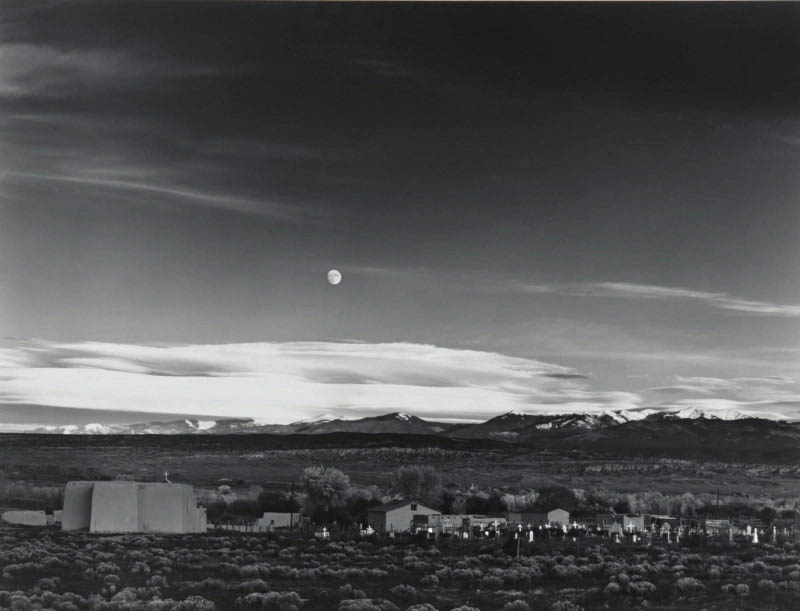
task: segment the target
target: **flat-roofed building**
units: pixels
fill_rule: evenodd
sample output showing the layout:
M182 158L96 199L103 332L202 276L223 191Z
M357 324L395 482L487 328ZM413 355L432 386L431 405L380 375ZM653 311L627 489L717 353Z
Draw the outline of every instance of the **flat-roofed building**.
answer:
M556 508L547 512L508 512L508 523L514 524L529 525L534 527L543 526L558 526L569 525L569 512L560 508Z
M67 484L62 521L62 530L73 530L86 528L95 533L119 533L145 532L173 534L206 532L207 524L205 508L197 506L193 486L185 484L159 483L143 483L128 481L92 481L86 482L71 482Z

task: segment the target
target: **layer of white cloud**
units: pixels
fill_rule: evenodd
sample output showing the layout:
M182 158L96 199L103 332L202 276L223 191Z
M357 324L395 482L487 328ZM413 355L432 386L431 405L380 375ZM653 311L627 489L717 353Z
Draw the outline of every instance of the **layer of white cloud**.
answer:
M472 420L512 410L549 413L638 407L640 398L635 393L590 391L584 387L585 380L570 368L550 363L489 352L404 343L307 342L153 346L91 342L71 343L34 342L4 351L4 374L0 384L0 396L5 402L102 409L192 413L220 416L252 417L260 421L289 422L327 412L366 416L402 410L424 417Z

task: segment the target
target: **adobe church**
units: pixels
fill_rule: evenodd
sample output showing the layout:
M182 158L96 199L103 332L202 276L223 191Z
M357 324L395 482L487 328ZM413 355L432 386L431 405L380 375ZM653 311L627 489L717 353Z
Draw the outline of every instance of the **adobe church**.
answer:
M174 534L206 532L207 526L206 511L204 507L198 507L192 485L185 484L159 483L144 483L128 481L71 481L66 485L62 518L62 530L73 530L86 529L94 533L155 533Z

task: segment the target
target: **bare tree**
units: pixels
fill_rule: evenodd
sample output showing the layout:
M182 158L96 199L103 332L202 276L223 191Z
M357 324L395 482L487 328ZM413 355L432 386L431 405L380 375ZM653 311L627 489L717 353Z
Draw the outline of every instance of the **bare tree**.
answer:
M393 472L393 485L406 499L416 499L425 502L432 503L438 500L441 490L441 481L435 470L429 466L411 466L401 466Z
M310 515L329 515L335 510L345 505L351 490L349 476L338 469L319 466L305 468L303 475L303 485L307 495L306 504L306 509Z

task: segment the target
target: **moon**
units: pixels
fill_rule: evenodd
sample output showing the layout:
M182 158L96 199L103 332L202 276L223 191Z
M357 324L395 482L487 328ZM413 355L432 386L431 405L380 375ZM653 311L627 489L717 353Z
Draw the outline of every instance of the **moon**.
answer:
M331 269L327 274L327 278L328 282L332 285L337 285L342 281L342 276L339 271L335 269Z

